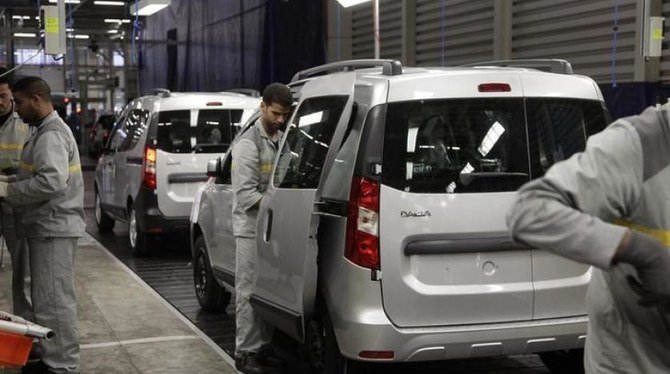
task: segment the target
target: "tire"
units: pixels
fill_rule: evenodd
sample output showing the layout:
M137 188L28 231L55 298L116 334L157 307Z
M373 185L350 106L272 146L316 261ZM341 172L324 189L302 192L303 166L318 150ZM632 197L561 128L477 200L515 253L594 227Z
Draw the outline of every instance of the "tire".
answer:
M231 298L231 293L219 285L214 276L208 256L206 245L203 236L198 236L195 241L194 246L195 246L193 264L193 275L195 291L198 301L202 309L209 312L219 313L225 310L229 303Z
M538 353L542 361L552 374L584 374L584 366L583 359L584 353L583 349L573 349L571 350L567 350L543 352Z
M318 374L351 374L356 372L355 367L355 362L346 358L341 354L327 308L323 304L319 309L318 315L311 319L306 328L306 337L303 349L304 360L309 373Z
M113 228L115 224L115 220L108 216L102 209L101 204L101 200L98 192L96 187L94 194L95 202L94 211L96 223L99 232L103 233L106 232L110 232Z
M129 244L133 257L142 257L147 256L150 252L150 245L149 247L150 238L148 234L141 230L138 223L136 211L132 203L130 203L128 209L128 230Z

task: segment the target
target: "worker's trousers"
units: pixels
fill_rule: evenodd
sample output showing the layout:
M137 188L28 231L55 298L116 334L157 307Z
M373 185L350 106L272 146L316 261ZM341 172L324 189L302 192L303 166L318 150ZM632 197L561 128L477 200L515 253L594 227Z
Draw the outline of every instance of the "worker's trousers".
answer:
M236 344L235 355L240 356L246 353L253 352L257 352L264 346L270 343L274 331L273 327L263 320L253 309L249 302L257 276L256 271L257 258L256 245L256 239L248 237L236 237L236 256L235 277L236 299Z
M636 272L629 265L619 264L606 273L595 268L587 294L587 304L589 315L589 320L585 351L585 369L587 374L630 374L634 373L655 374L670 373L670 314L655 307L642 307L637 304L639 298L626 283L625 276Z
M51 340L40 342L45 353L41 360L50 368L50 372L63 373L77 373L79 369L79 358L80 352L77 333L77 308L75 294L75 276L74 259L78 238L51 238L27 238L27 246L29 250L31 281L31 293L35 318L36 323L53 330L55 334Z
M10 254L12 266L12 290L13 314L28 320L34 320L30 298L30 287L29 256L24 239L18 238L15 228L15 219L13 209L3 202L0 206L1 216L0 231Z

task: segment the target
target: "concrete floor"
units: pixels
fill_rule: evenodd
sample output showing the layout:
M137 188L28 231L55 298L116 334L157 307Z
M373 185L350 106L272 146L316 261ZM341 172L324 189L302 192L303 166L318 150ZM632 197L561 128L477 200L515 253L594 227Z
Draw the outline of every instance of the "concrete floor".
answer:
M79 318L79 332L81 347L81 373L235 373L229 357L215 344L107 251L96 241L88 235L79 242L76 261L76 284ZM5 248L3 265L0 269L0 310L11 312L11 267L8 254ZM12 373L16 370L1 370L0 372Z

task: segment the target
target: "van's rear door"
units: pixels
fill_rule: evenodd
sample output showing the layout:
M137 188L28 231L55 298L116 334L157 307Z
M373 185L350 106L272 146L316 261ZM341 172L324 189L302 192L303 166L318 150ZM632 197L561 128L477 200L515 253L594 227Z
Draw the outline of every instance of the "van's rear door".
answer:
M439 99L390 102L387 108L380 194L380 245L383 303L387 315L396 326L407 327L474 324L527 320L532 319L534 295L530 249L513 243L507 232L505 216L514 198L514 191L530 179L523 102L516 80L508 77L513 88L507 97L485 96L467 99Z
M158 118L156 126L156 145L157 149L156 172L157 183L159 190L157 197L159 210L165 215L172 217L187 217L190 213L195 194L198 188L207 180L206 171L208 160L218 157L226 151L234 135L235 128L234 123L239 125L244 115L248 117L255 107L244 108L205 107L203 102L203 107L198 109L170 110L161 110L158 114Z
M587 136L600 131L607 125L605 110L602 102L598 100L593 88L591 98L583 94L578 96L579 81L569 83L577 98L563 98L535 97L526 99L526 105L531 174L534 178L542 176L550 166L584 149ZM591 277L591 270L588 265L580 264L543 250L533 250L532 255L532 264L535 293L534 302L534 319L544 319L582 315L586 314L585 299L585 292ZM524 82L524 86L531 95L532 82ZM545 80L543 90L551 83ZM581 91L588 92L588 87Z

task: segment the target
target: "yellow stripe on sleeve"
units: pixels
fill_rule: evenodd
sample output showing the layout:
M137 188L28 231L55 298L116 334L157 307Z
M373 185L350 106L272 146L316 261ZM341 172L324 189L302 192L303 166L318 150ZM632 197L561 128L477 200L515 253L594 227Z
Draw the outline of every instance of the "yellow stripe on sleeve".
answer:
M658 240L667 247L670 247L670 230L653 229L628 221L621 219L614 220L614 224L622 226L650 235Z

